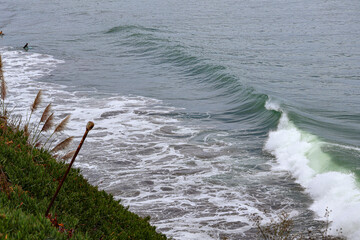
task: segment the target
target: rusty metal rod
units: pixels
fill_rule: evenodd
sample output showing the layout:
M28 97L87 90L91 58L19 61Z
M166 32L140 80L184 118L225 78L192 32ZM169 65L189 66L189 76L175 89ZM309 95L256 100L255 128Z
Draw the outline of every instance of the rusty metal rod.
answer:
M59 184L57 189L46 211L45 216L48 216L50 209L52 206L63 184L78 154L86 138L89 131L94 127L94 123L90 121L89 121L86 126L86 130L80 143L79 144L77 149L74 154L70 163L62 179Z

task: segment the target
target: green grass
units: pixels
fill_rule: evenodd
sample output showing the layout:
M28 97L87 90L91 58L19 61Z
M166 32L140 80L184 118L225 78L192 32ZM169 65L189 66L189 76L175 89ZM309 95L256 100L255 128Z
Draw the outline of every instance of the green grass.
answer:
M59 182L67 168L67 164L58 162L46 151L34 148L28 144L27 140L22 131L13 131L2 123L0 127L0 166L6 177L6 182L3 176L0 180L0 239L68 239L67 231L60 232L58 227L54 227L45 215L46 210ZM63 228L74 231L72 239L166 239L166 235L156 232L155 227L149 224L149 217L143 218L129 211L110 195L89 184L77 170L72 168L50 212L53 217L57 214L57 219Z

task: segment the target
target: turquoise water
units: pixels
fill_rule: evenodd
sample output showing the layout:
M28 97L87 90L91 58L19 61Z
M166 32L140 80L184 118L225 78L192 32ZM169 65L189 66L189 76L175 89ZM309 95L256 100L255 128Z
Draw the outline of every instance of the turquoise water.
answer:
M89 149L91 157L84 155L78 165L91 182L112 193L137 213L151 216L159 230L177 239L217 239L225 235L232 239L253 239L255 232L247 218L250 213L258 213L268 217L263 210L275 213L282 210L292 211L300 227L316 224L316 220L322 217L327 207L332 210L333 229L340 228L349 239L356 239L360 234L360 218L354 214L360 209L359 166L360 146L360 33L359 2L354 0L338 1L214 1L109 1L73 1L2 1L0 5L0 28L5 34L0 40L0 46L8 81L14 86L12 100L25 109L38 88L48 89L48 97L57 104L58 114L72 113L73 124L67 133L72 136L82 124L91 119L97 124ZM22 47L28 41L30 48L28 52L23 52Z

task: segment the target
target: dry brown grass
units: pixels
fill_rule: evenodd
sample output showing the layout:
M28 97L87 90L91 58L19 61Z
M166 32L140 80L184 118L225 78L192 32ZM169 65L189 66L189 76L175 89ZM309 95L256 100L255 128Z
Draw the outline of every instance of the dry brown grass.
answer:
M259 234L259 239L272 240L343 240L347 239L342 236L341 229L337 231L339 236L333 236L329 234L330 226L329 216L331 212L327 209L324 217L327 219L323 223L313 229L305 229L300 232L294 230L294 221L287 212L281 212L277 217L271 219L270 223L264 225L261 223L262 219L259 215L253 214L250 218L254 225L257 229Z
M66 149L68 146L69 148L69 146L73 140L73 139L72 135L71 137L69 137L64 140L54 147L50 152L54 152L53 153Z
M55 128L53 132L49 135L45 133L49 131L54 127L54 113L51 112L51 103L48 104L43 111L40 119L36 122L32 121L32 117L34 113L38 110L42 102L43 91L39 90L34 100L30 106L30 113L26 119L22 122L22 117L15 117L16 120L8 124L7 120L12 111L11 110L8 114L5 102L7 94L7 88L3 73L3 64L1 54L0 57L0 95L2 107L2 113L0 113L0 118L1 122L12 127L16 131L23 131L23 135L27 137L28 143L34 147L40 148L44 148L49 150L52 144L57 141L58 134L64 131L70 119L70 115L66 116ZM58 144L52 149L52 153L66 149L70 144L73 138L74 137L69 137ZM45 141L45 144L40 143ZM49 141L48 147L46 146ZM11 119L14 119L13 115Z
M68 123L70 119L70 115L69 115L65 117L56 127L54 131L54 133L58 133L63 131L65 130Z

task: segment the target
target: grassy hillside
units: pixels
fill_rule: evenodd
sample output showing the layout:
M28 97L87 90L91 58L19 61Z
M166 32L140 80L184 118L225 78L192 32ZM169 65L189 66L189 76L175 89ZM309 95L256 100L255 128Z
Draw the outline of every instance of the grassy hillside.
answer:
M142 218L126 209L110 195L92 186L79 174L79 170L72 169L67 178L50 212L52 217L44 217L47 207L68 165L58 162L46 151L35 148L28 144L27 138L23 131L17 131L8 127L4 121L0 125L0 239L67 239L70 235L74 239L167 239L164 235L156 232L154 227L150 225L147 218Z

